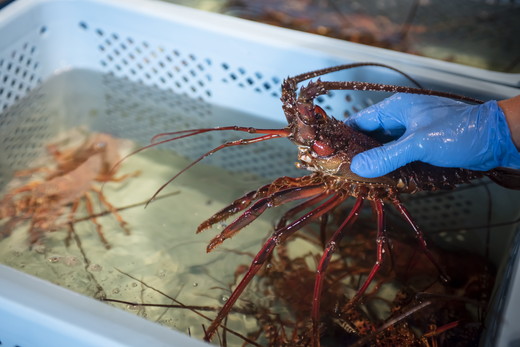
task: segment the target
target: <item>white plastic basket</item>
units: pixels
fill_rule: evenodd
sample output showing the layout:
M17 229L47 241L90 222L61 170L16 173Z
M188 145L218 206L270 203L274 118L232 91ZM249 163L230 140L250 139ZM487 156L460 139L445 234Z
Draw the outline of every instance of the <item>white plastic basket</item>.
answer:
M278 28L154 1L134 0L89 1L85 0L17 0L0 11L0 135L0 184L5 184L15 170L22 169L42 153L41 145L61 131L79 124L145 143L152 134L164 131L164 123L149 120L166 120L172 107L181 108L185 116L180 125L184 128L193 128L214 115L207 105L215 105L230 112L221 112L217 125L233 124L261 126L283 123L279 85L285 77L324 67L358 61L369 61L389 64L412 75L427 87L452 91L483 99L504 98L518 94L518 89L511 87L511 76ZM58 287L4 267L0 267L0 340L3 345L143 345L198 345L202 343ZM501 285L496 289L500 295L484 344L506 345L519 339L514 329L520 307L511 294L518 290L518 237L516 237ZM211 158L214 164L239 171L246 166L265 178L291 174L294 153L265 145L260 161L246 163L256 149L240 149L235 155ZM320 103L330 114L340 117L346 112L353 113L369 104L382 99L385 95L367 92L351 92L349 99L340 93L321 98ZM81 83L74 84L73 99L62 91L68 87L44 91L40 85L65 71L85 70L100 72L87 83L99 88L83 90ZM367 68L332 74L329 79L360 80L385 83L408 84L402 77L381 68ZM215 143L221 143L223 137L217 133L213 139L196 139L188 146L175 148L189 156L196 156ZM505 212L509 218L518 218L518 195L496 192L495 199L507 198L513 202ZM125 89L120 80L128 80L150 88L150 92ZM233 112L243 112L256 116L254 120L233 118ZM192 99L177 104L173 92L186 95ZM138 106L129 101L129 95L142 101ZM499 262L504 252L502 248L495 250ZM482 213L476 206L468 218ZM56 103L67 112L56 114ZM92 117L93 113L110 117Z

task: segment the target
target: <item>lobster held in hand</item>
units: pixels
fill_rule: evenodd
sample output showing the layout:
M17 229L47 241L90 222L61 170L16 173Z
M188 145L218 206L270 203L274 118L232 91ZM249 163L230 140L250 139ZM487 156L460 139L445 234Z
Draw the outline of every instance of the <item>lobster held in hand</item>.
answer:
M317 268L312 305L313 340L315 345L319 345L320 300L325 271L340 239L354 223L365 200L369 200L377 220L376 261L367 277L349 303L354 305L362 296L381 267L387 245L384 204L392 204L411 227L422 251L436 267L444 281L449 280L441 266L429 249L420 229L399 199L400 194L441 189L453 189L456 185L486 176L500 183L508 182L509 188L520 189L520 176L517 171L497 170L481 172L455 168L442 168L419 162L413 162L384 176L373 178L363 178L350 171L350 163L356 154L381 145L377 140L327 115L325 111L313 103L315 99L331 90L367 90L435 95L475 103L482 102L468 97L416 88L361 82L329 82L318 80L310 82L297 93L299 83L331 72L366 66L379 66L393 70L417 84L411 77L389 66L373 63L359 63L318 70L286 79L282 85L282 105L288 124L284 129L259 129L233 126L187 130L156 135L152 140L152 144L140 150L182 138L213 131L238 131L262 135L257 137L227 142L204 154L162 186L151 199L156 196L162 188L199 161L223 148L251 144L276 138L287 138L298 147L298 167L313 172L308 175L296 178L282 177L241 197L198 226L197 233L236 214L240 215L209 243L206 250L210 251L252 222L267 209L295 201L301 202L285 213L273 232L256 255L248 270L207 330L205 339L210 340L248 284L271 255L274 248L304 226L330 212L351 196L356 198L353 208L329 240ZM506 173L509 181L502 177ZM157 141L168 136L165 140Z

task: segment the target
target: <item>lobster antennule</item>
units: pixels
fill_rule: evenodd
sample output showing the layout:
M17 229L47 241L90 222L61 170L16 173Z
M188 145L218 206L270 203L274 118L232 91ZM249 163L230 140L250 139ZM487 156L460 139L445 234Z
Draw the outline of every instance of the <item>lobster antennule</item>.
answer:
M156 135L151 139L151 144L141 147L134 151L128 154L123 157L117 162L114 165L110 171L110 173L114 171L121 163L130 157L147 149L149 149L160 145L166 143L183 138L188 137L202 133L215 130L214 128L210 128L206 129L194 129L174 132L168 133L163 133ZM175 135L178 134L185 134L157 142L155 142L158 137ZM222 129L225 130L234 130L232 129ZM231 126L226 128L232 128Z
M173 132L161 133L152 137L150 144L139 148L136 150L128 154L118 161L113 167L111 171L118 167L123 161L136 154L147 149L155 147L165 143L200 134L213 131L224 131L229 130L246 132L251 133L279 135L276 137L289 137L289 132L285 129L258 129L250 127L227 126L225 127L205 128L186 130ZM173 135L180 135L177 136L156 142L160 137L171 136Z
M122 163L130 157L147 149L152 148L161 144L167 142L171 141L171 139L167 140L166 140L159 142L150 144L139 148L124 156L119 160L115 163L109 171L108 174L112 174ZM192 136L190 135L185 135L188 136ZM104 185L103 183L102 188Z
M251 127L229 126L223 126L225 127L204 128L162 133L154 135L151 140L152 143L160 144L204 133L214 131L238 131L245 132L253 134L255 133L260 134L277 134L283 137L287 137L289 134L286 129L258 129ZM179 135L172 138L160 141L156 143L159 138L174 135Z
M145 206L146 207L150 202L156 198L157 194L161 191L172 181L185 171L204 158L225 147L236 145L248 144L279 137L287 137L290 135L289 130L284 128L280 129L258 129L251 127L229 126L223 126L225 127L203 128L186 130L171 132L160 133L152 137L150 144L139 148L123 157L113 165L113 167L109 170L109 174L114 172L122 163L124 161L130 157L147 149L155 147L165 143L200 134L213 131L238 131L250 133L267 134L267 135L247 140L241 140L229 142L222 145L204 154L187 167L182 170L162 186L159 189L149 200ZM156 141L160 138L167 136L175 136L160 141ZM248 142L246 143L236 143L241 141Z
M145 206L145 207L156 198L159 193L169 184L183 173L205 158L224 148L234 146L242 145L246 145L259 142L281 137L286 137L284 132L283 135L276 133L274 134L269 134L254 138L248 139L243 139L232 141L227 142L203 154L196 159L187 166L180 171L160 187L148 201ZM157 144L167 142L173 139L169 139L157 143ZM147 146L151 148L151 145Z

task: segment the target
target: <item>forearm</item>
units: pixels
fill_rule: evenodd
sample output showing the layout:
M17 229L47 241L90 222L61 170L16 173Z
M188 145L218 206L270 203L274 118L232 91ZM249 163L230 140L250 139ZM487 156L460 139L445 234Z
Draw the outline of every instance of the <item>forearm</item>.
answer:
M499 107L503 110L510 130L513 141L517 149L520 151L520 95L519 95L512 98L499 101L498 102Z

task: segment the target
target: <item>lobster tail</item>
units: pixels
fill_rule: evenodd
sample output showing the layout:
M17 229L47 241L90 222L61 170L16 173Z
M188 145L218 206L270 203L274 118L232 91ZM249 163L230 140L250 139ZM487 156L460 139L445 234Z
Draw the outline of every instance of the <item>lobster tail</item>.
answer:
M501 167L489 171L484 174L496 183L503 187L516 190L520 190L520 170L508 168Z

